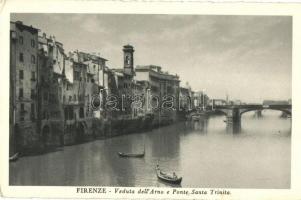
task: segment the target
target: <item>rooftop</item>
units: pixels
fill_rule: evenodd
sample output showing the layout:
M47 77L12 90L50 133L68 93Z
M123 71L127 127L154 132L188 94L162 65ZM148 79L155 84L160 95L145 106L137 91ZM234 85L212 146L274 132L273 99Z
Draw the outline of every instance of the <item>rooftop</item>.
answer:
M32 34L37 33L41 30L36 28L35 28L32 26L24 25L22 21L18 21L14 22L11 21L10 23L15 24L18 29L22 30L26 30L32 33Z
M179 77L176 73L176 75L169 74L166 70L164 73L161 69L163 68L161 66L153 65L139 65L137 66L136 66L135 70L138 72L147 71L151 71L159 75L162 75L167 76L174 79L179 79Z

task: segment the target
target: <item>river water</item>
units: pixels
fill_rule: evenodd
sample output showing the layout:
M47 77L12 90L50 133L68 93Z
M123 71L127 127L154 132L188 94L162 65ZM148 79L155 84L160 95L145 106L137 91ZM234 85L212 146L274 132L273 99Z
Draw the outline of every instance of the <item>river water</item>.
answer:
M77 186L81 185L102 186L140 186L173 187L158 180L154 169L157 163L166 171L175 171L177 175L183 177L181 187L191 187L250 188L290 188L291 138L291 119L280 118L280 111L263 111L263 118L255 118L253 111L242 115L242 128L241 133L237 134L226 133L225 116L216 116L190 126L180 123L143 133L116 137L104 140L98 140L83 144L65 147L57 151L42 155L23 157L9 166L9 177L11 185L18 185ZM144 149L145 145L145 158L121 158L117 155L117 151L130 152L140 152Z

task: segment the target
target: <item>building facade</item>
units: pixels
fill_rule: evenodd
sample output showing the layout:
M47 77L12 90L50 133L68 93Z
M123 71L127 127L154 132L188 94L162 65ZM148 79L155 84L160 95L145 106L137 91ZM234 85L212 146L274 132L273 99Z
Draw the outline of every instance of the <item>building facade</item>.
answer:
M10 146L11 153L17 152L26 147L38 147L39 136L37 133L37 89L38 81L37 83L38 61L38 29L31 26L24 25L22 22L19 21L10 23Z
M180 90L179 85L180 81L178 75L172 75L166 72L162 71L160 66L151 65L147 65L143 66L142 65L138 65L135 70L136 76L136 81L143 81L148 82L149 88L147 92L146 99L146 108L147 112L154 114L154 123L157 125L169 123L173 122L177 120L178 107L179 103L179 92Z
M39 74L38 78L39 82L38 87L38 131L40 134L41 142L45 147L52 146L63 145L64 143L63 139L64 135L64 127L63 120L64 122L63 103L63 83L65 78L64 69L65 60L66 56L64 52L63 45L55 40L55 37L51 36L47 38L44 32L43 35L39 37L39 55L38 53L39 61L38 68Z
M186 109L188 102L184 102L184 96L192 93L191 89L183 88L179 86L180 81L178 76L163 72L160 66L148 65L134 67L134 47L128 44L122 47L123 67L118 69L111 69L106 65L107 59L103 58L98 55L79 51L65 53L64 46L53 36L48 36L44 33L40 34L37 28L25 25L21 22L11 22L10 35L10 145L10 154L30 149L43 149L51 147L80 143L93 138L125 134L140 131L146 128L151 128L155 126L168 124L177 120L179 106Z

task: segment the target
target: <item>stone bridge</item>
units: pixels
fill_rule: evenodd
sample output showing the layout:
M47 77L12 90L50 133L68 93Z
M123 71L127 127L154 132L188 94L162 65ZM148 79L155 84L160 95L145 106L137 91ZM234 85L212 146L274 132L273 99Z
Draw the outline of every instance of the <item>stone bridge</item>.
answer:
M233 131L234 132L239 132L241 128L241 116L245 113L250 111L263 110L267 109L272 110L276 110L281 111L285 113L290 116L291 116L292 112L291 110L293 106L289 105L270 105L254 104L251 104L247 105L232 105L218 106L214 106L215 110L221 112L225 114L227 118L227 129L229 129Z
M241 116L245 113L251 111L261 111L267 109L272 110L276 110L281 111L285 113L289 116L293 115L292 114L292 105L283 105L285 104L279 105L272 105L252 104L247 104L245 105L215 105L213 110L216 112L220 112L224 114L226 116L227 120L226 119L227 126L227 130L230 132L235 133L240 131L241 129ZM206 112L199 112L194 110L190 112L188 116L192 121L195 117L197 120L200 116L205 115Z

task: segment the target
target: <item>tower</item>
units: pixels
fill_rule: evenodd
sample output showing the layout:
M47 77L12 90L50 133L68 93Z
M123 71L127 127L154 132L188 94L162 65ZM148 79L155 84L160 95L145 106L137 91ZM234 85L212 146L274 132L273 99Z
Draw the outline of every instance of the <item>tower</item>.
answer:
M134 74L134 67L133 69L134 64L134 60L133 56L134 50L133 46L132 46L128 44L123 47L124 57L124 73L128 75L133 76Z

